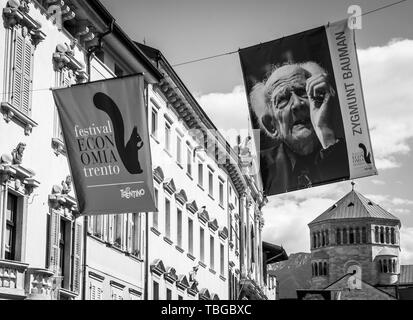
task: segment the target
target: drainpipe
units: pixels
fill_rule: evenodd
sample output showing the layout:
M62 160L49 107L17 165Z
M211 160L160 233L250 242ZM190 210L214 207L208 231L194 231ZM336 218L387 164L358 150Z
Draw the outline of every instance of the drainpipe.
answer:
M115 18L111 22L109 29L98 37L98 45L89 48L86 56L87 62L87 66L88 81L91 82L91 59L93 54L98 50L103 48L102 42L104 37L112 33L115 21ZM83 272L82 299L86 301L86 292L87 276L86 272L87 264L87 250L88 228L88 216L85 216L84 221L84 226L83 261Z
M102 42L104 37L113 33L114 23L115 23L115 19L113 19L108 30L102 34L98 36L98 44L95 46L90 47L87 52L87 73L89 76L89 81L91 81L91 75L90 77L91 67L91 59L93 54L97 51L102 49L103 48L103 44Z

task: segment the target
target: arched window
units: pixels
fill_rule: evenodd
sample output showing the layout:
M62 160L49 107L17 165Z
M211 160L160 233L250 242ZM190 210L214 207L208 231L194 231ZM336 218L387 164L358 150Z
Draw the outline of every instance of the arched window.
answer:
M390 242L390 234L389 227L386 227L385 231L386 235L385 233L386 237L386 244L389 244Z
M395 234L395 229L393 228L391 228L391 244L395 244L396 243Z
M361 242L361 238L360 229L358 226L355 231L356 233L356 241L355 239L356 244L362 243Z
M397 267L396 260L393 260L393 272L396 273L397 273Z
M362 230L362 238L361 240L363 244L367 243L367 231L366 227L363 227Z
M330 231L326 230L326 244L328 247L329 243L329 232Z
M314 264L313 263L311 264L312 268L312 277L316 276L315 275L315 274L314 270L315 272L314 268Z
M321 241L322 243L321 234L319 231L318 233L318 247L321 247Z
M313 233L313 248L316 248L316 242L317 238L316 240L316 235L314 231Z
M385 242L384 227L380 227L380 243L384 243Z
M382 260L379 260L379 269L380 273L383 273L383 267Z
M375 241L377 244L380 240L379 239L379 228L377 225L375 228Z
M354 238L354 230L355 229L351 228L349 230L349 242L350 244L354 244L355 240L354 242L355 239Z
M315 276L317 277L318 275L318 265L316 262L314 265Z
M347 229L345 228L343 228L343 244L348 244L348 238Z
M323 274L323 267L322 262L319 262L319 269L318 267L319 271L319 275L322 276Z
M341 240L341 229L338 228L336 231L336 241L337 245L341 245L342 241Z
M326 243L325 234L324 230L323 232L322 230L322 246L324 247Z
M383 273L388 273L388 267L386 258L383 262Z
M328 274L328 269L327 262L324 262L324 267L323 272L326 277Z

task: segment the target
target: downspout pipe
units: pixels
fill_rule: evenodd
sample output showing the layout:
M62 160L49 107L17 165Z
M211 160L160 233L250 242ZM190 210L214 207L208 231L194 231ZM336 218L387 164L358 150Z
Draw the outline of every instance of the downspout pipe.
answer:
M98 36L98 44L89 48L87 51L87 72L89 76L89 82L91 79L90 80L91 65L91 59L93 54L97 51L102 49L103 47L103 38L113 33L114 25L116 20L114 18L111 22L111 23L108 30Z

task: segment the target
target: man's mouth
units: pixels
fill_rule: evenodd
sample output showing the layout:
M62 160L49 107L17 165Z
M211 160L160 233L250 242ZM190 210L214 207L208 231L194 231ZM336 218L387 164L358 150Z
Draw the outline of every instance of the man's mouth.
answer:
M309 119L298 119L300 120L296 120L293 124L293 127L297 126L301 126L308 127L311 125L311 120Z

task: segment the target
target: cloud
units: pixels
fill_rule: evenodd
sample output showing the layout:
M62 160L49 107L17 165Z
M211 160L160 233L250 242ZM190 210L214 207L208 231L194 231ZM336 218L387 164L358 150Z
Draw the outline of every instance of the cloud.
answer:
M379 205L383 207L392 208L394 209L394 207L399 206L411 206L413 205L413 201L406 199L396 197L392 197L388 195L384 195L377 194L373 195L365 195L365 197L371 200Z
M385 185L386 183L384 181L376 179L372 179L371 182L376 185Z
M385 46L369 48L358 52L360 67L368 117L371 130L371 138L378 168L383 170L401 167L401 162L397 160L396 156L408 154L411 150L408 142L413 136L413 109L410 104L413 99L413 76L413 65L410 60L413 55L413 40L394 39Z
M402 228L401 231L401 248L402 248L400 257L401 259L401 264L405 265L412 264L413 264L413 228Z

